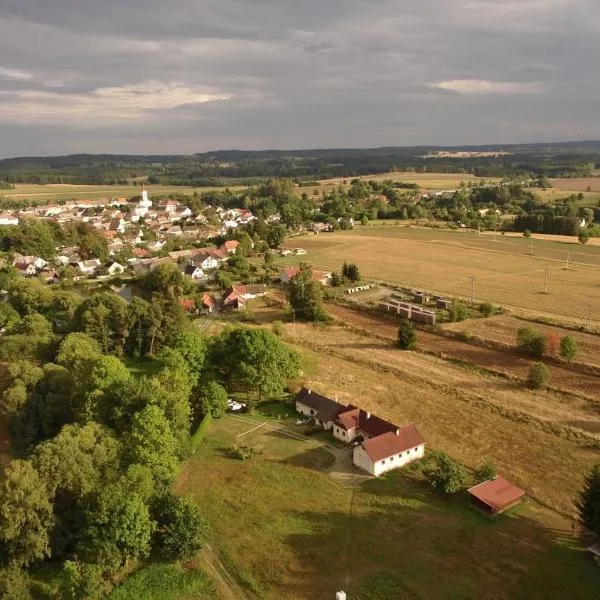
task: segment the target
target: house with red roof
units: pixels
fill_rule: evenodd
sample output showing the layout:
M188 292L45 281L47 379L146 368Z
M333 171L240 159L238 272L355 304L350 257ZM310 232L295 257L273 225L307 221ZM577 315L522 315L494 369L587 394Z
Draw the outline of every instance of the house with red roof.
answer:
M379 436L385 433L396 431L397 426L361 409L354 407L349 407L352 409L346 411L338 416L334 422L332 431L335 438L346 443L351 443L356 438L368 439Z
M285 284L289 283L292 278L296 276L300 271L300 267L290 266L282 269L279 276L281 282ZM320 283L324 285L328 285L331 280L331 273L316 270L312 270L312 280Z
M468 489L467 491L471 496L474 504L483 510L494 515L503 512L521 502L526 492L519 488L502 477L498 475L493 479L483 482Z
M226 240L220 247L219 249L222 250L226 251L229 255L233 255L236 254L238 246L239 246L239 241L235 240Z
M382 474L405 465L424 456L425 441L415 425L410 425L369 438L353 448L353 463L360 468L377 477Z

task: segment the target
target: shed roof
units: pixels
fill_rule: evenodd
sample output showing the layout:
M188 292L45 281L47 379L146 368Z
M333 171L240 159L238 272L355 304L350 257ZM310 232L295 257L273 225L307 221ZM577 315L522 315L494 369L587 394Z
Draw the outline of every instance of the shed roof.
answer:
M495 512L501 511L520 500L526 493L521 489L509 482L501 476L497 477L472 487L466 491L486 505Z
M323 423L327 423L343 412L354 408L342 404L336 401L311 390L303 387L295 397L295 401L300 403L314 410L316 418Z
M363 433L371 437L376 437L388 432L396 432L397 426L365 411L359 408L351 407L354 409L339 415L337 422L344 429L349 430L357 428Z

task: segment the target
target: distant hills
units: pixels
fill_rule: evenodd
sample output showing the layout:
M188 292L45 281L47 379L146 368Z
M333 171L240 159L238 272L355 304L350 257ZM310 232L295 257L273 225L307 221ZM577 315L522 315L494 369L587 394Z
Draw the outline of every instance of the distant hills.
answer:
M134 179L144 179L155 183L203 186L225 184L232 180L272 177L292 177L299 180L345 176L354 176L398 170L411 170L435 172L463 172L486 176L508 176L526 173L556 177L588 176L600 161L600 141L588 141L500 145L496 144L473 146L431 146L278 150L220 150L190 155L147 155L79 154L64 156L34 157L19 157L0 160L0 181L19 183L125 184Z

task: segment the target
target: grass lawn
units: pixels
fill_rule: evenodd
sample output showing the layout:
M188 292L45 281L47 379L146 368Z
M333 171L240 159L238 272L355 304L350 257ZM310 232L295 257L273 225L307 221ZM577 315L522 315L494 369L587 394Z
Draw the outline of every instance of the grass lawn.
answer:
M214 424L197 455L186 463L176 487L180 493L191 495L199 504L214 530L211 545L219 552L224 563L252 598L276 599L333 598L336 590L345 589L350 599L465 600L594 599L600 586L600 571L587 554L571 542L570 531L543 527L540 523L540 507L532 503L511 514L493 520L474 509L463 495L449 500L437 497L414 475L407 471L391 473L380 479L368 479L355 488L343 487L322 470L323 448L261 432L261 440L245 439L247 444L257 441L265 450L248 461L229 460L222 450L236 433L233 419L222 419Z
M149 377L157 373L162 366L162 362L158 360L145 358L133 358L125 357L121 359L134 377L148 376Z
M204 573L200 571L186 571L174 564L154 563L143 568L131 576L121 585L113 590L108 600L211 600L215 598L215 589Z

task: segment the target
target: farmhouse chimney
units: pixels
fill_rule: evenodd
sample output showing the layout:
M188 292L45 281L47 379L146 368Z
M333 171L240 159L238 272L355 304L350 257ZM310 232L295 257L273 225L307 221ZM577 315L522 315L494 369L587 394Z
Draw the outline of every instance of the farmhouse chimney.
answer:
M395 434L396 432L396 436L399 436L400 434L400 430L401 429L397 428Z
M310 389L308 389L307 392L309 394L311 394L312 390Z
M370 419L371 415L371 413L369 412L366 413L366 418L367 420Z
M340 591L336 593L336 600L346 600L347 597L345 592L344 591Z

